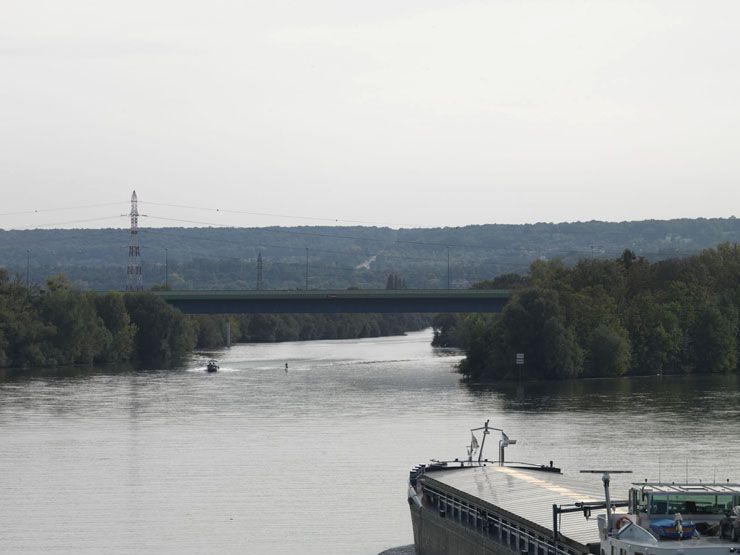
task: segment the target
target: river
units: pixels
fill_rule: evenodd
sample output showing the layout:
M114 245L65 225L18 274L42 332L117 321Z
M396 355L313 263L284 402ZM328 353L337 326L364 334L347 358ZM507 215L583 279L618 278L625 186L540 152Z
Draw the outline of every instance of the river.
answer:
M553 461L570 473L585 468L633 469L635 479L740 480L740 383L736 376L697 378L651 378L494 386L466 385L454 371L460 355L430 348L430 330L392 338L243 345L216 354L222 367L216 375L203 372L205 354L174 370L138 370L111 368L5 375L0 381L0 553L145 553L371 554L413 542L404 484L411 466L429 459L463 457L470 431L487 419L520 441L508 450L509 458L537 462ZM496 437L486 455L494 459Z

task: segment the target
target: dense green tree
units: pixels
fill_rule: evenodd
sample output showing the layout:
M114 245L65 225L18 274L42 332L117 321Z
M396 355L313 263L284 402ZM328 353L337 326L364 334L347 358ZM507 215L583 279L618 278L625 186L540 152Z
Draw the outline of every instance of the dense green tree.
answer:
M156 362L167 362L184 355L195 347L197 338L195 325L180 312L170 306L162 299L154 295L146 293L129 293L124 296L125 306L136 329L135 339L136 351L139 358Z
M512 377L511 361L514 353L525 352L527 360L527 375L537 377L609 376L628 374L648 374L737 371L740 345L740 250L736 244L723 244L692 257L662 260L652 263L628 250L613 261L585 259L570 267L559 260L540 260L532 264L528 287L520 288L504 311L500 320L463 319L458 321L439 318L435 337L450 336L456 324L463 329L457 333L466 349L466 359L461 366L463 372L480 377Z
M459 347L463 345L462 328L462 322L463 316L459 314L449 313L443 313L436 315L432 322L433 330L433 338L432 345L442 347Z
M631 362L631 349L628 336L624 329L617 330L602 324L595 328L588 339L588 348L585 358L585 376L598 377L621 376L629 371Z
M462 368L480 377L501 378L515 377L518 372L515 363L516 353L524 353L526 362L525 373L528 378L558 378L579 376L583 370L583 352L576 340L573 330L567 327L555 290L531 288L517 292L504 310L500 319L473 318L466 320L466 347L468 363Z
M12 282L6 269L0 268L0 366L38 366L47 364L47 355L41 347L45 341L55 333L53 327L41 321L39 314L34 302L37 291L30 291L17 281Z
M561 378L570 378L580 376L583 370L583 351L579 345L572 328L566 328L563 319L554 314L544 322L541 344L541 347L535 344L534 349L537 354L542 354L539 361L540 366L534 368L534 372L530 371L528 375L541 376L548 379Z
M495 278L474 283L471 287L473 289L514 289L523 287L529 284L529 278L526 276L514 273L507 273L495 277Z
M401 278L398 274L394 273L388 275L386 282L386 290L394 290L407 289L406 283L405 279Z
M105 362L111 362L130 359L135 356L134 338L136 333L136 327L131 323L130 318L125 306L122 294L110 292L104 295L96 295L93 299L96 311L110 335L110 339L105 347L96 358Z
M62 275L48 279L46 293L39 298L38 305L41 318L54 328L54 333L43 346L48 358L57 364L91 363L101 353L107 350L112 340L111 334L106 328L103 321L98 315L91 295L72 290L68 281Z
M194 319L194 322L197 326L197 346L201 348L212 348L219 347L225 344L225 334L224 332L225 322L220 318L212 316L199 316Z
M694 364L697 369L705 373L734 371L737 367L738 358L737 343L737 320L736 315L728 310L723 313L718 307L709 305L703 308L699 314L693 327L691 334L694 356Z
M48 353L42 348L55 333L54 327L42 321L25 287L6 283L0 292L0 334L3 338L3 351L0 363L4 366L26 367L31 366L44 366L54 362L49 360Z
M275 316L267 314L255 314L250 320L248 330L248 336L250 341L255 342L273 342L277 340L277 333L278 321Z
M682 332L679 325L679 321L672 306L658 304L652 295L648 293L636 298L627 311L626 317L632 348L636 373L645 374L652 374L673 373L680 370L678 355L681 349L682 339Z
M513 361L510 356L512 349L508 346L504 327L500 315L484 314L472 314L466 316L464 320L464 341L466 356L460 366L462 372L473 379L496 379L510 377L513 372Z

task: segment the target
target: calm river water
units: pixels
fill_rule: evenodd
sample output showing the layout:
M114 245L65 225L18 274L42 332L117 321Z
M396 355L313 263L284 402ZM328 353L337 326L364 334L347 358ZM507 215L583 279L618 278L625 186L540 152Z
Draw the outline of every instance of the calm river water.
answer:
M520 442L508 450L509 458L539 462L553 461L571 473L583 468L634 469L634 479L648 478L740 481L740 384L736 377L612 380L492 387L466 385L453 370L459 356L430 348L430 331L392 338L251 345L240 345L217 355L223 368L217 375L203 372L204 358L195 358L187 367L166 371L95 370L0 377L0 553L140 553L371 554L413 542L404 484L411 466L429 459L462 457L472 429L488 418ZM495 440L487 454L495 459Z

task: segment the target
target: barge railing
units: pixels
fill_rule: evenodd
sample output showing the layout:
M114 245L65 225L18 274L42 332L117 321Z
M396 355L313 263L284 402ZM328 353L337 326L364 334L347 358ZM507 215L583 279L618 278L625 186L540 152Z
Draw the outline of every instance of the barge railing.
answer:
M481 507L470 501L458 497L428 484L423 484L425 496L436 510L441 518L449 519L488 538L517 553L529 555L579 555L583 553L588 553L588 548L570 540L580 548L566 544L561 536L540 533L513 519L496 513L489 508Z
M607 509L606 502L580 502L575 504L562 505L552 504L553 518L553 537L556 541L559 536L559 515L566 513L582 512L586 519L590 518L592 510ZM629 506L629 501L623 500L610 502L612 508Z

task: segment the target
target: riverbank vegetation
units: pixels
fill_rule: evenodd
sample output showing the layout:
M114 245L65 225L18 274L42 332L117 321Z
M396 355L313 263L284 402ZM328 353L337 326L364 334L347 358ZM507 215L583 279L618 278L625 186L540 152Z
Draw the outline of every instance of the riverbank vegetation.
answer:
M65 365L118 362L132 360L170 361L188 352L196 346L197 328L183 315L152 294L97 294L73 289L63 275L50 278L43 289L37 286L28 287L16 281L11 281L6 271L0 268L0 367L43 367Z
M740 247L736 244L723 244L693 257L670 259L652 263L628 250L615 260L583 259L570 268L559 261L537 261L531 265L529 275L518 279L506 275L505 280L515 287L515 296L500 315L439 315L435 321L435 344L462 346L467 356L461 364L461 372L474 379L513 379L520 375L533 379L550 379L626 375L737 372L739 359L740 273ZM516 353L525 353L525 365L520 370L515 363ZM495 279L485 286L501 286Z
M220 347L226 344L226 321L231 323L232 342L268 342L298 340L358 338L401 334L407 331L421 329L430 325L429 317L416 315L343 314L337 315L259 315L187 317L151 293L114 293L100 294L75 290L63 276L50 277L43 289L12 280L4 269L0 269L0 367L44 367L64 365L120 362L133 360L166 365L196 349Z
M198 328L197 343L198 348L214 348L226 345L226 320L230 322L232 342L271 342L331 339L350 339L399 335L409 331L420 330L431 326L431 317L426 315L410 314L254 314L256 315L220 316L199 316L194 318Z

